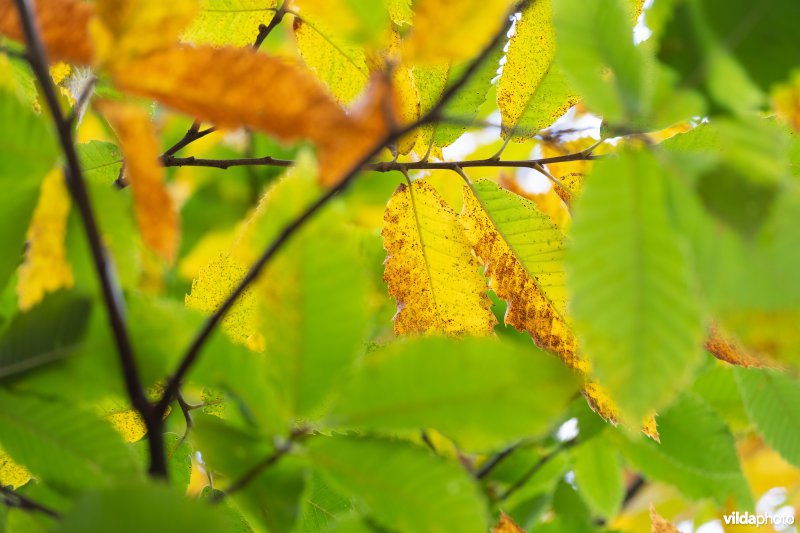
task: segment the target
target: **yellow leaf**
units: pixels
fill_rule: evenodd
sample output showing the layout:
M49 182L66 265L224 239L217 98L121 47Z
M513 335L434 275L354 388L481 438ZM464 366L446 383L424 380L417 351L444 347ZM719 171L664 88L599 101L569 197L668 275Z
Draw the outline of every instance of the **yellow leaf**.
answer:
M503 189L491 182L483 180L464 188L464 206L460 216L466 232L467 240L486 268L485 273L494 292L508 303L505 322L519 330L529 333L537 345L558 355L571 367L583 371L587 371L587 363L577 356L577 341L571 330L566 313L566 293L562 261L566 243L564 235L547 216L539 212L530 201Z
M130 443L139 441L146 435L147 429L141 416L135 409L117 409L106 413L105 417L117 432L122 436L125 441Z
M217 258L201 268L198 276L192 283L191 293L185 297L185 303L187 307L208 314L215 312L239 283L247 272L247 268L229 254L224 252L218 254ZM256 311L257 303L253 291L248 288L231 308L222 320L222 328L232 340L256 351L263 349L263 339L258 330L258 316Z
M497 525L492 528L492 533L525 533L525 530L515 523L508 515L501 511L500 519Z
M486 291L486 285L478 271L478 264L464 239L463 232L456 215L428 182L417 180L410 186L401 185L393 195L386 209L382 234L387 255L384 277L391 295L397 300L398 311L394 318L396 334L434 333L486 335L490 333L495 323Z
M70 204L70 199L61 169L54 169L43 179L39 197L27 235L28 243L24 261L19 270L17 292L20 310L28 310L41 301L45 295L59 289L72 287L74 282L72 269L66 257L65 242Z
M405 57L410 61L417 63L428 63L450 60L455 62L472 58L488 45L491 39L506 21L514 2L507 0L419 0L416 4L411 34L405 43Z
M795 130L800 132L800 71L795 71L788 82L775 86L771 94L772 105L779 117L790 125Z
M578 153L589 148L595 144L597 140L590 137L582 137L571 141L559 142L546 141L541 144L542 154L542 158L551 158ZM571 174L587 175L590 172L593 162L590 160L578 160L564 162L547 164L548 171L555 177L560 179Z
M198 0L173 0L167 3L160 0L98 0L95 4L96 18L91 27L96 49L96 59L101 63L107 62L112 70L124 69L128 60L144 55L152 51L168 47L177 42L179 35L197 14L199 10Z
M176 207L165 186L165 173L160 161L160 145L146 112L139 107L108 101L100 101L97 105L117 133L125 159L126 170L132 190L137 221L145 244L170 263L174 260L177 250L179 238L179 221Z
M652 533L679 533L679 530L673 524L662 517L656 511L655 507L651 502L650 509L650 513L652 529Z
M18 464L6 453L0 451L0 485L5 486L10 486L16 489L28 483L32 477L30 473L22 466Z
M284 141L309 139L317 145L321 169L320 180L325 185L334 184L385 135L387 128L382 101L386 90L367 91L366 99L348 115L308 71L293 63L250 50L226 48L176 46L127 62L125 68L114 72L115 82L120 89L141 96L154 99L189 115L221 127L248 127L269 133Z
M501 78L498 83L497 100L501 113L504 138L513 134L516 139L525 140L551 124L579 100L554 62L556 44L552 16L552 0L538 0L530 3L516 23L514 34L510 40Z
M414 83L419 97L419 113L424 114L431 110L438 101L446 85L450 68L448 63L435 65L415 66L413 70ZM436 128L435 124L427 124L418 129L417 141L414 150L420 157L424 157L431 146Z
M258 34L260 24L269 24L275 13L277 0L200 0L200 13L186 30L183 35L183 39L197 44L244 46L252 44Z
M335 40L324 33L322 28L303 19L295 18L293 26L299 52L304 62L328 88L336 99L343 104L351 104L365 88L369 79L365 53L362 47Z
M52 62L64 61L75 64L92 64L93 48L89 33L89 23L94 10L92 5L79 0L37 0L34 5L38 24L47 53L48 60ZM0 0L0 33L18 41L25 41L20 25L14 0Z

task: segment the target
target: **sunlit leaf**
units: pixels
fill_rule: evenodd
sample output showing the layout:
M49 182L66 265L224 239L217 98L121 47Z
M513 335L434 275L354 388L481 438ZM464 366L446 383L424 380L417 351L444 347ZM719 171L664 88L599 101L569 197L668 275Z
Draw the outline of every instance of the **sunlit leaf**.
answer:
M245 46L252 44L258 34L260 24L267 25L273 18L277 4L277 0L201 0L199 14L184 32L182 38L188 41L198 44Z
M510 41L502 75L498 84L497 98L503 121L503 135L528 138L551 124L578 100L558 66L554 64L556 46L554 29L552 25L552 0L531 2L521 13L521 19L517 20L514 34Z
M471 253L456 215L430 184L418 179L411 186L401 185L389 201L384 217L383 239L387 254L384 277L389 289L389 294L397 300L397 313L394 319L396 334L436 332L451 334L467 333L477 335L484 335L490 333L495 323L486 292L486 285L478 270L478 263Z

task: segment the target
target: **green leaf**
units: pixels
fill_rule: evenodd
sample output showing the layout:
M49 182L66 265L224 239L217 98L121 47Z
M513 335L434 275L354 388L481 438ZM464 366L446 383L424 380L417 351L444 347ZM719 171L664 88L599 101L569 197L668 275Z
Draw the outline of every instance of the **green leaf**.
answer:
M736 368L736 378L748 416L756 427L766 443L788 461L800 467L800 434L796 431L800 424L800 382L782 372L768 369Z
M270 531L276 533L291 531L298 514L300 499L304 485L305 464L294 457L285 456L265 470L239 491L231 496L238 506L254 523L258 522ZM246 474L253 468L275 452L275 448L253 432L239 429L213 416L197 416L196 425L190 436L196 447L201 453L206 467L215 477L215 486L223 489Z
M633 40L633 19L623 0L561 0L554 5L554 21L558 41L557 62L569 82L584 98L589 107L600 114L612 127L621 126L623 130L647 127L661 127L702 114L703 103L696 94L674 88L675 76L655 60L648 46L635 46Z
M370 355L343 389L331 412L331 423L339 427L354 427L372 430L413 430L421 428L433 428L453 439L462 450L489 450L523 437L539 435L551 428L576 392L578 384L573 375L556 359L536 348L515 343L502 343L494 339L455 339L429 337L394 343Z
M314 533L325 530L329 526L333 528L339 517L348 516L353 510L353 506L350 500L332 489L317 472L311 472L301 499L302 503L300 514L295 530L299 533Z
M91 309L91 300L68 293L60 292L47 297L39 304L29 311L15 315L0 333L0 379L67 357L81 346L88 326Z
M11 393L0 389L0 442L5 450L18 462L26 467L35 475L56 487L66 490L109 484L114 480L135 478L137 474L136 466L130 451L109 424L90 412L79 410L70 405L46 401L39 398Z
M3 198L0 204L0 248L4 251L0 256L0 288L4 287L21 260L27 228L38 198L39 185L46 173L52 169L58 153L55 139L45 115L37 115L7 90L0 88L0 124L4 125L0 134L0 187L3 191Z
M620 509L625 493L625 488L621 463L619 454L615 446L605 438L598 436L578 446L573 453L573 469L575 476L575 483L579 492L592 510L607 519L614 517Z
M93 141L77 145L77 152L83 173L88 185L94 211L97 217L104 244L108 247L115 269L124 288L133 288L139 282L141 270L140 247L137 227L134 218L130 191L120 191L114 184L120 174L122 163L122 155L120 149L112 143ZM82 232L84 228L73 225L72 229L76 229ZM96 276L92 268L90 276Z
M188 533L195 531L232 531L229 518L219 509L188 499L181 493L165 484L156 482L135 484L129 483L104 490L88 493L79 500L55 531L59 533L83 533L97 531L113 531L117 533L139 533L145 531L166 531Z
M337 436L327 437L319 436L309 443L308 455L314 466L333 487L363 503L379 522L399 532L484 532L488 526L486 505L472 479L459 465L444 462L424 449L405 442L380 439Z
M667 177L655 157L646 151L622 153L619 157L598 162L574 208L573 247L568 256L568 281L571 287L572 307L576 330L598 381L607 388L627 419L640 422L650 410L664 406L687 384L701 358L701 343L705 328L695 292L690 280L689 264L668 216L664 187Z
M685 395L657 417L660 444L642 435L635 437L624 437L620 432L615 440L626 459L646 476L673 485L689 498L698 499L712 497L720 506L730 497L735 497L738 508L751 508L752 500L747 483L741 470L733 437L722 419L700 399L694 396Z
M791 70L797 66L797 58L800 54L800 43L796 37L796 28L794 22L800 18L800 4L792 0L773 0L769 2L752 2L748 0L687 0L680 3L664 29L660 44L660 57L678 71L684 79L692 83L698 83L698 75L703 76L708 65L707 54L709 48L716 46L730 54L733 60L743 67L747 75L763 89L768 90L773 84L786 80ZM728 91L736 91L728 77Z

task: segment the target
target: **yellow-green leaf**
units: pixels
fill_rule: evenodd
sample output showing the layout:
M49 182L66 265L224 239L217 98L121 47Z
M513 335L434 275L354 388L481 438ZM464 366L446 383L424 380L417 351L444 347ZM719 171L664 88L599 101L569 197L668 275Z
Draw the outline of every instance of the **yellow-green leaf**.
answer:
M502 75L498 84L497 101L501 112L504 137L511 135L519 139L530 138L540 130L550 125L579 100L554 62L556 45L552 16L552 0L538 0L530 3L515 25L515 32L510 41Z
M567 239L547 216L539 212L531 201L503 189L493 182L483 180L464 188L464 207L460 217L465 229L467 240L486 268L485 275L489 278L490 286L498 296L509 303L504 322L530 334L539 346L559 355L569 366L586 371L586 364L577 356L577 342L571 331L566 312L566 300L565 277L562 262Z
M462 334L484 335L490 333L495 323L486 292L486 285L478 271L479 265L471 253L456 215L429 183L418 179L411 186L401 185L389 201L384 217L383 239L387 255L384 277L390 293L397 301L398 312L394 317L396 334L439 332L450 334Z
M259 31L259 24L269 24L275 13L277 0L201 0L200 13L193 21L183 34L182 38L187 41L199 44L246 46L254 42Z

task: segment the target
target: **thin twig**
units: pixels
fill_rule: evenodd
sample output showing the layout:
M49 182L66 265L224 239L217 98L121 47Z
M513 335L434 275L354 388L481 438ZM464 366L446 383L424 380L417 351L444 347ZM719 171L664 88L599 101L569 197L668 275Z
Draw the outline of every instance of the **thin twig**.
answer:
M60 519L62 514L15 491L9 486L4 486L0 485L0 492L4 504L10 507L21 509L27 511L38 512L55 519Z
M284 456L289 453L297 442L304 438L309 436L307 428L301 428L292 432L288 439L276 446L275 450L259 462L249 469L239 478L228 486L224 492L217 492L211 498L211 503L214 504L218 503L227 497L243 489L281 459Z
M475 477L478 479L483 479L489 475L502 461L510 455L518 448L520 443L517 443L509 446L487 459L475 473Z
M448 162L434 161L414 161L410 162L388 161L364 164L361 170L366 171L382 172L420 170L454 170L456 166L461 168L484 167L525 168L537 169L537 167L545 164L597 159L601 157L582 151L577 153L545 158L522 160L498 160L491 158ZM237 166L263 166L290 167L296 164L294 160L277 159L270 156L230 159L210 159L191 157L180 158L168 157L163 160L164 166L173 167L187 166L226 169Z
M79 212L88 241L95 269L100 282L102 294L118 352L125 384L131 404L141 415L148 429L151 461L150 470L151 475L166 477L167 473L163 441L163 436L159 430L161 425L159 418L155 417L142 385L126 324L123 297L112 265L108 260L90 200L75 147L70 126L61 110L54 85L50 76L45 51L29 0L15 0L26 40L29 63L40 85L58 133L59 140L65 159L65 174L67 185Z
M543 456L503 493L498 497L498 501L504 501L514 493L521 488L538 472L552 460L564 451L576 445L578 441L578 437L561 442L558 446L548 453Z
M179 389L180 384L200 353L203 347L221 320L249 285L255 281L265 266L295 233L337 194L346 189L367 163L387 146L404 135L421 126L438 120L442 108L467 82L503 37L509 25L506 25L497 33L489 44L465 70L460 78L444 92L437 103L425 114L416 121L395 131L391 131L375 144L372 149L345 173L339 182L320 197L295 219L287 225L267 247L237 286L220 306L206 321L190 345L176 370L169 379L155 410L156 414L164 413ZM513 14L527 4L529 0L524 0L514 8Z
M183 434L178 444L179 447L187 438L193 426L193 421L191 415L191 411L195 406L188 404L180 391L176 396L176 400L180 408L184 418L185 424L185 429Z
M185 147L194 142L216 131L216 127L210 127L201 131L200 128L201 123L198 121L194 121L182 138L169 148L162 154L162 160L166 160ZM275 9L275 14L268 25L260 24L256 38L251 47L255 51L257 51L272 31L280 24L287 12L287 3L285 0L279 9Z

